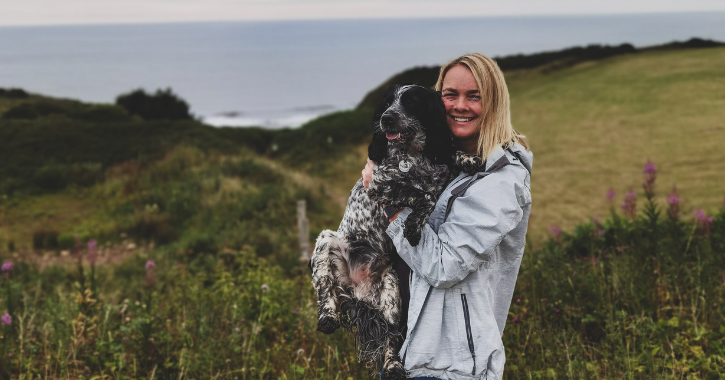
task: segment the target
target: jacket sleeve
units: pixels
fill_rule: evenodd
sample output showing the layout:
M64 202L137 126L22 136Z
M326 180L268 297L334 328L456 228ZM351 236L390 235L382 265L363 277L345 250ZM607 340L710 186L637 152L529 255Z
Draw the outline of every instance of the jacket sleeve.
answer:
M403 210L395 221L388 226L387 233L391 238L400 256L418 275L423 277L431 286L438 288L448 288L463 280L468 274L477 270L488 261L495 248L508 233L515 228L522 219L523 211L519 201L530 197L521 197L518 193L528 190L521 184L515 183L510 176L489 175L473 184L464 195L455 199L448 217L440 226L437 233L426 223L420 242L413 248L403 236L404 221L410 213L410 209Z

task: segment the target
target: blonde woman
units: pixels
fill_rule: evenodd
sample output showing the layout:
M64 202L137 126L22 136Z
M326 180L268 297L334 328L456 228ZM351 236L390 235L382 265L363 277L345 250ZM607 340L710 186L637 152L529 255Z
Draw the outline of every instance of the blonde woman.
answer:
M503 74L494 61L482 54L469 54L442 66L436 86L445 105L447 119L457 148L456 164L462 171L448 186L439 199L417 246L412 247L403 236L403 227L410 210L404 209L391 216L387 232L395 244L398 253L411 269L409 306L407 324L407 336L400 352L406 370L414 378L467 379L502 379L505 353L501 339L525 245L525 238L531 203L530 182L532 155L523 136L514 131L510 120L509 95ZM371 181L373 163L369 160L363 175L365 186Z

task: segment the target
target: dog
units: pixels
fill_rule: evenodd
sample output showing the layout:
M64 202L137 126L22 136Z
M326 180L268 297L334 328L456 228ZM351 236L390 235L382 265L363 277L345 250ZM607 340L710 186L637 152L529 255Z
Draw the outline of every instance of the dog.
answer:
M352 189L343 218L337 231L325 230L319 234L310 263L312 270L312 282L318 297L318 330L329 335L340 327L355 334L359 362L379 372L383 380L404 380L407 376L398 354L404 338L407 315L407 289L409 268L397 255L394 245L386 232L389 222L381 204L397 208L410 207L412 211L405 223L404 235L412 245L418 244L421 232L452 172L454 151L452 136L446 120L445 110L439 93L421 86L391 86L383 100L376 108L373 119L373 138L368 148L369 158L378 164L373 172L373 179L366 191L360 179Z

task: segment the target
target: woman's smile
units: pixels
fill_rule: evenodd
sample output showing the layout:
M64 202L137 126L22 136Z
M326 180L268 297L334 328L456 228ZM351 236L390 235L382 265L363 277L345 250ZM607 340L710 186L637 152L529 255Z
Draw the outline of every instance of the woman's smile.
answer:
M476 81L470 69L462 65L456 65L449 70L445 75L442 88L442 97L445 108L449 127L457 140L459 147L468 153L474 153L477 145L482 107L480 92Z

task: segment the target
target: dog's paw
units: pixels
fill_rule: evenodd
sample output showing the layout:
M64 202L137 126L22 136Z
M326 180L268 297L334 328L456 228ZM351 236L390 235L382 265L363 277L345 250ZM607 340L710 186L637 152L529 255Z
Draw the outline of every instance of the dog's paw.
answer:
M398 360L394 360L396 361L391 361L387 363L381 374L381 380L403 380L407 379L407 373L403 367L402 363Z
M337 318L333 316L327 315L323 315L318 320L318 325L317 330L323 333L327 334L331 334L335 332L340 326L340 324Z
M408 241L411 246L416 246L419 244L421 237L421 230L417 228L408 226L406 225L404 229L404 233L403 234L404 236Z

